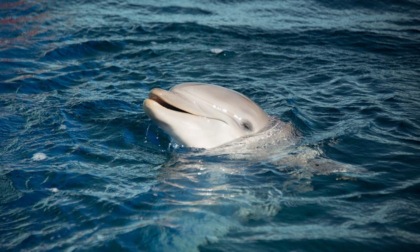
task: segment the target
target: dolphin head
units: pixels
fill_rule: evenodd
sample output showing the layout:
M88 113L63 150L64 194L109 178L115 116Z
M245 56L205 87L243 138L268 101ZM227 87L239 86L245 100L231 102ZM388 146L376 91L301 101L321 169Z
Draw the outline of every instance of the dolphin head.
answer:
M187 147L202 148L212 148L245 136L254 134L260 131L269 124L269 117L258 105L245 96L235 91L219 86L209 84L195 83L184 83L175 86L168 91L162 89L156 88L151 91L148 99L144 100L143 107L146 113L152 120L178 143Z

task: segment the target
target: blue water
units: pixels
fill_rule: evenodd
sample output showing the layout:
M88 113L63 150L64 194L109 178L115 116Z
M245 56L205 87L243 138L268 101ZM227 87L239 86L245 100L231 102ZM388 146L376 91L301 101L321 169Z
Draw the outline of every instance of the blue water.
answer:
M258 1L214 0L154 1L24 0L1 0L0 8L0 250L5 251L382 251L420 251L420 2L415 0L335 1L314 0ZM246 94L271 115L293 124L301 136L301 146L318 151L325 158L352 167L349 172L320 174L304 167L289 167L264 160L230 158L226 155L200 155L200 151L170 148L170 139L149 120L142 109L142 103L151 89L157 87L168 89L177 83L197 81L221 85Z

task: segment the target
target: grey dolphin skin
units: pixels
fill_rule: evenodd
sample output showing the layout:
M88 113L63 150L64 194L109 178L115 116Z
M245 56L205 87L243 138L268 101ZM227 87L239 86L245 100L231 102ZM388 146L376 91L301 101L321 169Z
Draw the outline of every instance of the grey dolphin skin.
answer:
M144 101L143 106L146 113L154 122L174 139L177 143L188 147L203 148L207 149L219 146L245 136L247 136L257 133L269 125L269 117L260 107L247 97L235 91L219 86L209 84L197 83L184 83L175 86L168 91L156 88L150 91L149 98Z
M289 167L305 167L318 174L324 174L354 170L351 166L334 161L324 157L321 149L301 145L299 135L291 124L268 115L255 103L247 97L237 92L217 85L198 83L183 83L173 87L168 91L157 88L153 89L143 104L144 109L147 115L179 144L188 147L206 149L200 154L211 155L222 155L229 153L229 158L269 162L278 164L279 167L285 164Z
M183 83L173 87L168 91L156 88L151 91L148 98L144 101L143 106L146 113L152 120L178 143L186 147L207 149L202 154L212 155L228 153L231 158L265 161L296 167L307 167L318 173L344 172L349 169L349 166L322 157L323 153L320 149L303 146L299 143L300 136L291 124L267 115L259 106L247 97L235 91L216 85L200 83Z

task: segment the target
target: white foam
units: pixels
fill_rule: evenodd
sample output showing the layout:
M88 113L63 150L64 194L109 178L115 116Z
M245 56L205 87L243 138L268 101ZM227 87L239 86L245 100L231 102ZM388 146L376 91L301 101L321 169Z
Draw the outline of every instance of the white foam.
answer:
M41 161L46 159L47 157L47 155L45 153L39 152L34 154L33 153L32 160L37 161Z
M212 48L210 51L215 54L219 54L223 52L224 52L224 50L219 48Z
M48 190L54 193L56 193L60 190L57 188L49 188Z

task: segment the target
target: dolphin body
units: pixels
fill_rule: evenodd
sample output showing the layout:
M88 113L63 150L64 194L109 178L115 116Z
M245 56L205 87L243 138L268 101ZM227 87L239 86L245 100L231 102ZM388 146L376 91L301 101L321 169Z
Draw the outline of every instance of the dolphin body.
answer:
M210 149L227 143L240 138L258 133L268 126L270 121L269 117L260 107L247 97L235 91L219 86L209 84L195 83L183 83L173 87L168 91L162 89L156 88L151 91L148 98L144 101L143 106L146 113L155 123L174 139L177 143L188 147Z
M323 151L299 144L300 137L291 124L283 122L276 118L267 115L262 108L241 93L216 85L191 82L192 83L183 83L175 86L168 91L157 88L153 89L143 104L144 109L147 115L179 144L188 147L206 149L197 155L218 156L228 155L230 159L241 159L252 160L256 162L265 162L276 163L280 166L295 167L305 167L310 169L311 173L326 174L351 170L349 166L323 157ZM194 152L188 155L195 156Z

